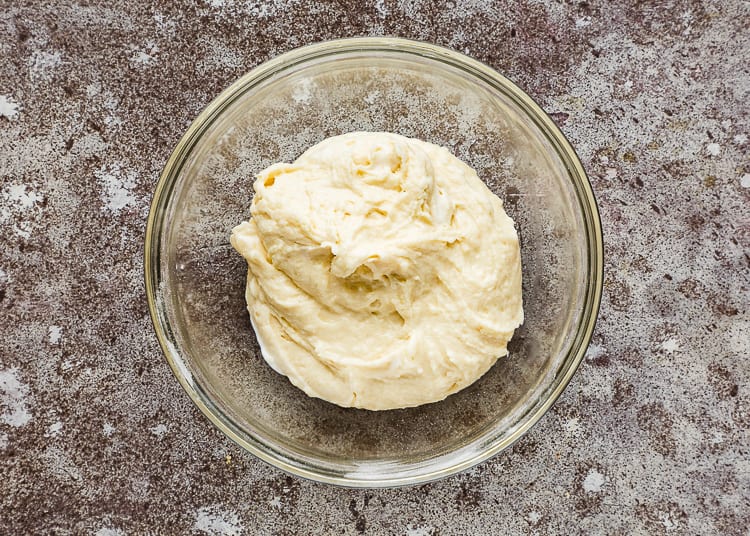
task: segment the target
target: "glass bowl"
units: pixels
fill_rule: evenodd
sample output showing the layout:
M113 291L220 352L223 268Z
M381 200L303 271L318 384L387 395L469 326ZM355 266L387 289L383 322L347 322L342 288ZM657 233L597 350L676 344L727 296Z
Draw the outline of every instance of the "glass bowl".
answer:
M363 38L324 42L288 52L254 69L222 93L196 118L171 155L156 188L148 221L145 250L145 273L148 301L156 333L171 368L195 404L224 433L248 451L281 469L317 481L360 487L398 486L433 480L464 470L508 447L538 421L564 389L582 359L593 330L600 301L602 281L602 238L598 212L588 179L573 149L549 117L513 83L484 65L461 54L432 45L393 38ZM292 160L324 138L352 131L389 131L442 145L473 167L492 190L504 200L507 213L517 222L521 244L525 321L509 345L509 356L500 359L478 382L440 402L409 409L376 412L343 408L307 396L264 363L247 313L244 295L247 263L229 244L230 229L249 217L253 176L272 163Z

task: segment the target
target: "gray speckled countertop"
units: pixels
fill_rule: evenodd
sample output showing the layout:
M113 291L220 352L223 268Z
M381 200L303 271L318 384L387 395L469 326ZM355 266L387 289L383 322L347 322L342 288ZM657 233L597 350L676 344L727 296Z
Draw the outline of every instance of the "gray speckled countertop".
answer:
M741 1L569 2L537 0L442 2L345 2L217 0L163 1L4 1L0 11L0 534L407 534L411 536L481 534L747 534L750 518L750 106L750 3ZM143 237L150 196L168 154L196 114L231 81L268 58L301 45L334 37L388 34L429 41L462 51L507 74L549 111L578 150L599 200L605 235L605 289L599 323L585 362L560 400L542 421L511 449L463 475L405 490L346 490L286 476L245 453L211 427L180 388L162 356L151 327L142 280Z

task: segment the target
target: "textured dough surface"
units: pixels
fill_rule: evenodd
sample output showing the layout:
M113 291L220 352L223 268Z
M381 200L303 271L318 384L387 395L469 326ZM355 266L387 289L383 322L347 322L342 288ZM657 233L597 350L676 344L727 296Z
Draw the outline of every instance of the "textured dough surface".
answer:
M250 316L267 363L308 394L342 406L380 410L408 407L439 401L476 381L501 357L507 354L507 343L523 320L519 241L511 219L504 211L501 200L488 189L473 170L445 149L426 142L383 132L356 132L326 139L305 152L293 163L274 164L256 176L250 220L232 229L231 244L248 262L246 297Z

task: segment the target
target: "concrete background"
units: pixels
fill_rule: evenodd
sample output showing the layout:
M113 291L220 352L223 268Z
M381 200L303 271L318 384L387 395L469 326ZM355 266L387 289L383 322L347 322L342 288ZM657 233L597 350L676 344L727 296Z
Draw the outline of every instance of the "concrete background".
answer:
M249 1L0 1L0 534L407 534L411 536L481 534L747 534L750 517L750 316L750 115L750 31L750 3L741 1L567 2L535 0L443 2ZM460 476L410 489L359 491L320 485L287 476L246 454L216 431L189 401L168 369L152 332L142 281L142 246L150 195L169 152L198 112L228 84L256 65L291 48L329 38L359 35L394 35L437 43L469 54L509 76L549 111L579 152L599 200L605 236L605 288L599 323L585 362L558 403L532 431L508 451Z

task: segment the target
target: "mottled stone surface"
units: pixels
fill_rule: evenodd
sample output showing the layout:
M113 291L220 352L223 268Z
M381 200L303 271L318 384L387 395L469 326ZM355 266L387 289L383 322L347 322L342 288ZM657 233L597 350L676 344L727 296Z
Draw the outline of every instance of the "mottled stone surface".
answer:
M212 0L206 1L3 1L0 10L0 534L410 534L746 534L750 519L750 292L750 74L749 3L740 1L556 2L550 0L439 2L345 2ZM340 489L292 478L249 456L215 430L189 401L163 359L148 318L142 275L143 237L150 195L171 148L204 105L241 74L269 58L297 46L333 37L386 34L429 41L462 51L507 74L551 112L582 157L599 200L605 235L605 288L599 324L585 362L558 403L532 431L508 451L460 476L410 489L364 491Z

